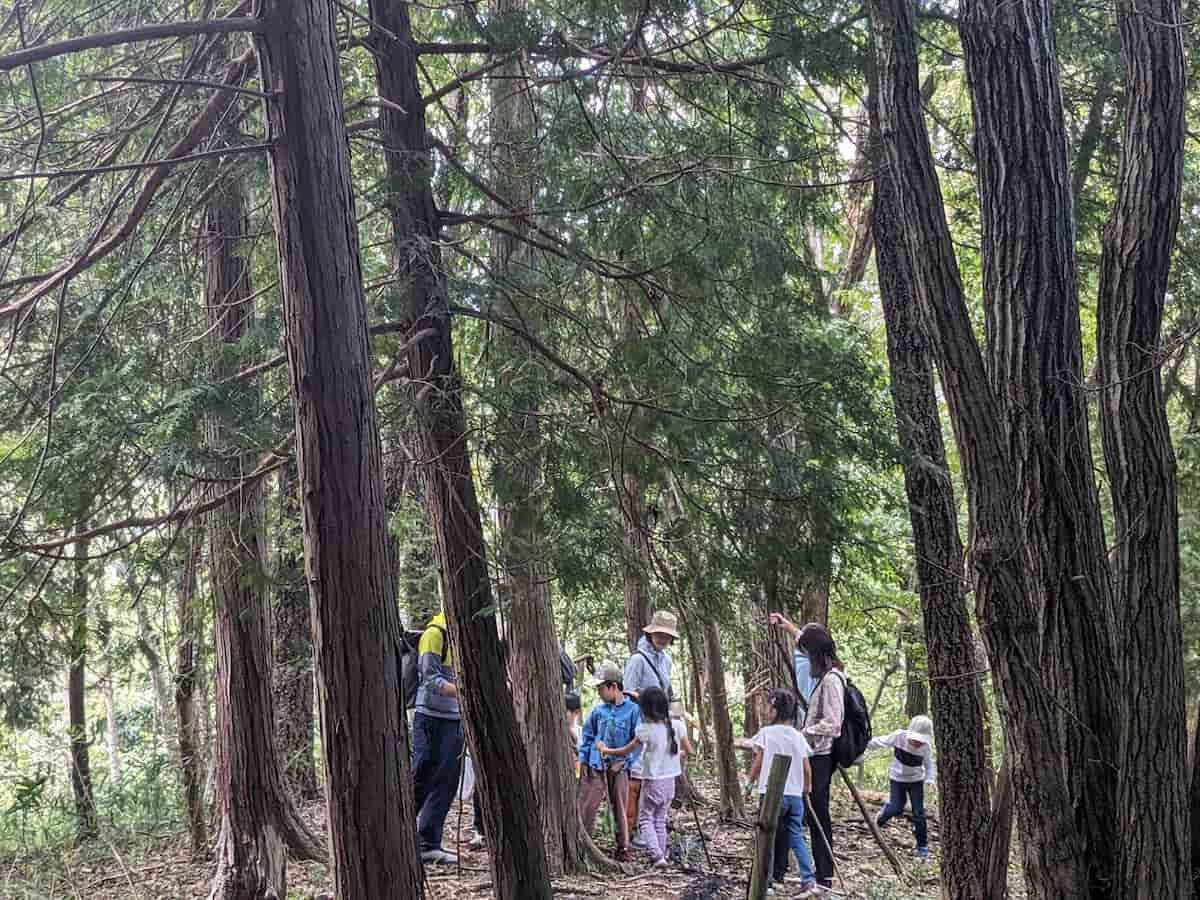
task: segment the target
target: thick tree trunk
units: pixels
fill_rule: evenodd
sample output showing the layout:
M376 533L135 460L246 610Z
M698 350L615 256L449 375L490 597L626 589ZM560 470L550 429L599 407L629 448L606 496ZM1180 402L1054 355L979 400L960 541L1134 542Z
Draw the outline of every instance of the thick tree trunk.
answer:
M895 184L880 153L874 198L877 266L886 327L891 383L916 560L927 653L926 668L930 680L938 748L938 778L943 810L973 810L972 815L943 815L941 838L941 869L943 896L955 900L988 900L986 881L989 822L989 787L987 755L983 740L984 707L976 667L974 638L966 602L962 543L958 532L957 510L945 452L932 359L918 314L908 254L900 243L903 232ZM913 646L921 629L903 625L900 640L905 652L908 681L905 715L924 713L928 704L925 676L913 679ZM877 120L875 86L870 90L871 118Z
M290 845L308 858L321 856L316 838L307 832L286 791L277 758L273 730L271 619L264 565L264 499L261 481L255 481L210 516L208 531L214 601L214 641L217 686L216 721L217 798L221 816L212 900L254 900L286 896L286 847ZM206 264L205 308L208 318L213 381L219 383L238 371L237 353L230 351L243 337L253 316L246 238L248 230L238 183L228 180L217 187L208 203L204 237ZM233 480L255 466L255 454L231 452L225 441L232 430L226 416L217 411L206 418L206 442L215 459L212 475ZM253 416L258 408L257 388L247 381L230 406L238 417Z
M1025 527L1024 506L1012 489L1017 482L1006 434L1000 427L1002 408L989 379L971 327L930 148L920 100L913 12L906 0L873 0L871 8L879 65L879 134L894 185L916 303L929 334L950 410L967 487L977 614L987 643L994 682L1005 700L1000 706L1013 750L1013 780L1022 830L1026 879L1031 898L1088 896L1091 875L1085 840L1075 819L1066 769L1073 765L1061 730L1060 701L1046 687L1040 623L1047 594L1038 575L1042 562Z
M389 102L380 114L391 196L395 267L403 292L400 301L409 336L405 352L416 420L409 446L418 464L435 541L435 554L442 582L451 643L462 668L458 689L482 798L495 896L500 900L548 900L552 895L539 815L526 753L506 682L505 664L499 641L486 562L486 550L470 462L460 380L455 369L445 281L438 248L439 221L431 190L427 140L408 5L376 0L369 5L372 19L382 28L373 48L380 96Z
M197 654L202 617L199 613L197 596L198 572L203 543L203 527L189 523L186 550L179 588L177 611L179 636L176 651L175 703L178 725L178 740L186 821L193 855L203 853L207 844L207 822L203 799L203 770L196 704Z
M1104 234L1098 308L1098 366L1102 385L1101 422L1117 539L1114 555L1118 627L1124 655L1118 682L1123 733L1118 752L1116 829L1122 840L1117 858L1118 894L1131 898L1189 897L1191 889L1185 682L1180 600L1176 468L1161 376L1161 330L1171 260L1179 221L1184 161L1186 88L1180 0L1151 0L1136 7L1127 1L1117 7L1125 66L1125 116L1116 202Z
M1094 469L1083 377L1073 203L1053 26L1049 0L1009 3L1004 0L965 0L959 23L975 120L974 146L982 223L982 253L989 373L999 404L998 413L1013 468L1012 474L1042 590L1038 622L1042 675L1055 694L1067 752L1065 764L1075 821L1085 842L1091 897L1110 897L1115 887L1114 850L1121 839L1116 812L1116 784L1109 761L1109 741L1122 730L1120 704L1115 701L1110 667L1115 656L1113 595Z
M258 12L265 31L255 36L264 90L275 92L267 106L272 149L269 158L290 380L296 424L296 458L302 497L306 577L309 589L321 727L332 878L338 900L423 896L408 752L409 744L399 680L401 634L387 544L380 443L372 385L366 309L343 118L334 7L323 0L262 0Z
M1198 709L1196 730L1191 755L1191 766L1189 790L1191 834L1191 861L1193 884L1193 894L1200 896L1200 709Z
M314 756L314 703L312 631L307 589L305 589L303 555L285 543L280 549L278 587L275 604L274 659L275 732L278 752L287 784L294 793L307 800L319 798L321 791L316 775ZM287 536L300 524L299 484L294 467L288 466L281 473L279 484L282 531Z
M733 745L733 731L727 696L719 630L716 622L711 619L704 624L704 641L706 653L706 665L710 679L710 695L715 742L717 769L720 786L722 819L744 818L744 810L737 771L736 751Z
M69 651L70 662L68 680L68 732L70 744L71 781L75 808L77 834L80 840L90 839L97 834L97 817L90 768L90 742L88 738L85 689L85 676L88 653L88 618L89 590L86 559L90 542L86 540L76 541L73 568L72 607L72 624Z

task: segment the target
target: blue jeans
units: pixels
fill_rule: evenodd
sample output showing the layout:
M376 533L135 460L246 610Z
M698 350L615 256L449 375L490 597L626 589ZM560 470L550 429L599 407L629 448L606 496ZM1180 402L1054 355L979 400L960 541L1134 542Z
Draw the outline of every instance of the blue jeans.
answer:
M890 785L890 798L877 819L877 824L883 826L894 817L903 814L907 802L911 801L913 830L918 849L927 847L928 841L926 816L924 806L924 784L920 781L908 783L891 780Z
M461 721L437 718L418 712L414 715L412 755L415 803L418 814L418 849L423 852L441 847L445 821L457 790L461 772L461 762L464 745L464 735Z
M802 882L806 884L814 881L813 863L809 848L804 836L805 805L803 797L785 794L779 816L773 849L771 869L773 881L782 881L788 868L788 851L794 852L799 863Z

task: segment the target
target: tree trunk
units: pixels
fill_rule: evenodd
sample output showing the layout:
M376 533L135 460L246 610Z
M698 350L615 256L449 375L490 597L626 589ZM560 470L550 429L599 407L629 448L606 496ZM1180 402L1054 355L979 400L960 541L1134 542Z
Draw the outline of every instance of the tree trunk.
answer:
M509 671L515 712L524 729L526 750L541 819L543 844L551 874L572 873L584 869L584 851L576 809L574 763L561 685L558 644L544 557L544 453L539 411L542 391L541 364L527 342L500 328L492 330L492 348L502 395L495 430L493 469L499 519L501 607L508 617ZM513 209L531 209L533 184L529 150L534 141L532 109L524 76L528 60L516 57L496 70L491 83L491 152L492 184ZM540 315L536 305L519 299L530 296L522 284L534 261L521 237L528 226L521 220L514 221L512 234L495 234L490 247L495 309L530 331L539 331ZM498 20L520 18L528 7L526 0L498 0L491 8Z
M636 472L627 468L620 479L621 493L619 499L624 527L624 605L628 644L631 653L635 652L651 616L651 600L649 586L649 558L646 511L642 480ZM630 464L637 451L626 451L626 466Z
M89 589L87 573L88 540L76 541L73 568L72 607L72 625L69 649L70 664L68 682L68 731L70 743L71 780L74 799L77 835L81 841L89 839L97 835L97 817L90 768L90 759L85 700L85 676L88 653L88 619Z
M1118 894L1131 898L1189 897L1191 888L1184 655L1180 603L1176 466L1162 384L1162 322L1171 261L1179 222L1184 163L1186 89L1180 0L1152 0L1142 5L1118 4L1118 18L1125 64L1125 116L1116 202L1104 234L1098 305L1098 364L1102 387L1101 422L1117 542L1113 556L1119 630L1124 656L1117 707L1124 727L1118 758L1116 831L1122 839L1117 859Z
M410 448L419 465L455 656L464 663L458 687L481 796L495 896L500 900L549 900L552 894L539 814L526 753L507 686L486 562L486 548L470 463L461 384L455 368L445 280L438 248L439 218L432 196L426 130L408 5L373 0L369 13L381 30L373 41L379 95L389 103L379 112L391 197L395 268L403 293L399 300L408 327L405 353L415 420Z
M1000 428L1001 409L972 330L923 117L919 90L913 12L906 0L873 0L871 7L878 59L880 140L886 153L888 174L896 189L898 214L917 307L929 334L950 410L967 487L977 614L987 643L994 682L1004 698L1001 708L1013 751L1013 780L1022 827L1025 873L1031 898L1088 896L1090 868L1084 838L1074 816L1067 774L1068 746L1061 732L1060 700L1046 690L1039 628L1047 594L1038 576L1041 564L1025 526L1024 508L1012 489L1017 480L1006 435Z
M924 672L913 672L920 629L908 624L900 628L908 681L905 713L909 716L925 713L929 702L925 676L929 678L938 745L938 778L943 810L973 810L972 814L942 816L941 869L943 896L955 900L985 900L989 822L988 756L983 741L984 707L976 668L974 638L966 602L962 544L958 529L957 508L946 457L931 355L918 314L910 259L900 242L903 231L895 184L879 152L874 199L877 267L885 321L891 384L917 568L927 655ZM877 121L878 90L873 84L868 96L872 121Z
M111 641L112 624L107 605L102 599L97 616L96 636L103 656L104 672L100 679L105 709L105 740L107 753L110 785L117 786L120 776L120 755Z
M1193 895L1200 895L1200 709L1198 709L1196 730L1191 757L1191 769L1189 790L1191 835L1191 862L1193 882Z
M217 796L221 817L212 900L252 900L286 896L286 845L311 859L321 855L316 838L307 832L285 789L275 749L272 686L271 619L264 564L264 494L261 481L254 481L211 515L208 530L214 602L214 640L217 692L216 721ZM243 338L253 317L247 238L240 186L230 179L217 186L208 203L203 239L206 261L205 307L208 319L213 382L221 383L239 371L235 345ZM255 454L239 453L226 445L236 423L256 415L259 402L255 383L241 382L227 409L206 416L206 442L214 459L212 475L221 479L236 479L254 468Z
M165 733L168 731L172 705L170 691L164 671L157 638L154 634L142 600L138 600L135 606L138 625L138 647L144 658L150 674L155 695L158 718L157 726ZM130 594L136 598L136 591Z
M721 797L721 817L725 820L745 817L737 770L736 752L733 743L733 729L729 711L719 629L715 621L709 619L704 626L704 639L706 654L706 665L710 680L710 695L715 737L716 758Z
M409 741L399 681L401 647L394 574L390 571L382 482L381 449L372 385L366 308L343 118L334 7L323 0L263 0L258 9L265 31L255 36L264 90L278 92L266 106L273 147L269 157L289 371L296 425L296 457L302 500L306 578L309 588L325 775L325 791L333 884L338 900L423 896L409 760Z
M203 545L203 528L197 524L184 524L188 531L187 548L182 570L177 608L179 634L176 652L175 704L178 720L178 741L187 825L193 854L202 854L207 844L207 822L203 800L203 767L201 761L201 746L195 697L196 690L197 646L202 617L199 613L197 598L198 569Z
M1054 691L1067 752L1064 762L1076 824L1084 840L1091 897L1112 897L1120 837L1108 740L1122 731L1120 704L1113 702L1110 666L1115 657L1113 596L1091 448L1083 375L1073 203L1053 26L1049 0L1013 4L1000 0L966 0L961 8L960 29L975 120L974 146L981 215L984 300L990 378L999 403L998 417L1013 469L1010 490L1015 487L1041 587L1038 615L1042 675Z
M301 517L298 480L293 465L282 470L279 483L283 544L281 548L275 607L274 663L275 731L278 752L287 784L294 793L307 800L317 799L321 793L316 774L314 756L314 705L312 629L307 592L305 588L303 558L289 542L294 528L299 529Z

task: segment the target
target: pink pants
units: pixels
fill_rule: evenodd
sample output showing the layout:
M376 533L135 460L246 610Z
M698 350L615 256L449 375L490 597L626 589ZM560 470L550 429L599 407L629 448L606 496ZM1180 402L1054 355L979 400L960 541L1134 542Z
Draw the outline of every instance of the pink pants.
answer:
M642 842L647 845L655 861L665 858L667 851L667 822L669 810L675 794L676 782L674 777L642 781L638 822Z

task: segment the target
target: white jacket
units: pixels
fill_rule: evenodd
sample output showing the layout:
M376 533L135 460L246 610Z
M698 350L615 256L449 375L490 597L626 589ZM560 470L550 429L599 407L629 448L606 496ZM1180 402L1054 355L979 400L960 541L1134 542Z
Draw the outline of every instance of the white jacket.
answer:
M934 784L936 780L936 767L931 744L922 744L910 741L907 736L907 730L902 729L880 737L872 738L868 745L868 751L889 748L898 748L905 752L922 758L923 764L915 766L906 765L894 756L889 771L889 778L893 781L904 783L911 783L923 781L927 784Z

